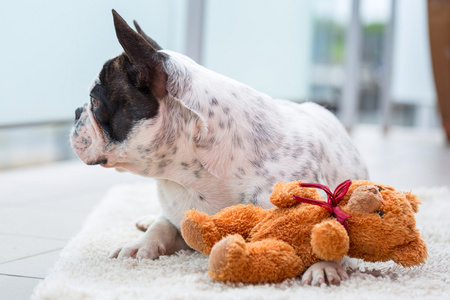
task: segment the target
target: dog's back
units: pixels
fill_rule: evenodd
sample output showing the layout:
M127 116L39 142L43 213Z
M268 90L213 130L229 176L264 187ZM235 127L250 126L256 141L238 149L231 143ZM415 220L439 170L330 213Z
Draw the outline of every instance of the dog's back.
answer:
M180 54L164 50L170 57L167 64L168 82L186 82L186 86L174 85L173 95L201 117L203 130L195 144L195 151L201 163L210 173L227 181L238 195L240 203L252 203L265 207L272 205L268 200L273 185L277 182L299 180L321 183L333 187L346 179L367 179L367 171L358 152L351 142L344 128L332 113L320 106L313 103L298 104L285 100L276 100L243 84L211 71L196 64L188 58Z

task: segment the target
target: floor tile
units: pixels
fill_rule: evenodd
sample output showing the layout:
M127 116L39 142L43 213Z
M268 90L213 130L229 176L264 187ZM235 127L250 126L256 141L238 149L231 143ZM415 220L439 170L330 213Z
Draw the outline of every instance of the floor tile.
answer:
M2 300L26 300L30 299L31 294L35 287L40 281L40 279L10 276L0 275L0 290Z
M353 131L351 136L364 159L369 169L370 176L372 180L391 185L399 189L411 189L421 187L432 187L437 186L450 185L450 146L446 144L444 134L439 130L433 130L423 131L411 129L394 127L386 136L380 128L369 126L360 126Z
M9 262L39 254L47 252L59 248L63 248L67 244L67 240L55 240L45 239L15 235L8 235L0 234L0 265Z
M14 261L8 263L0 264L0 274L30 277L37 278L45 278L51 268L57 260L62 249L63 248L59 248L47 253L42 254Z
M2 198L0 202L3 206L14 206L26 204L43 203L61 196L82 194L86 191L93 191L104 190L113 185L125 182L133 182L140 179L138 176L128 173L122 173L118 172L113 169L106 169L99 166L88 166L79 161L70 161L46 165L44 166L13 170L0 172L0 185L2 192Z
M31 236L43 238L58 239L65 239L67 240L74 235L81 229L83 221L87 218L88 212L79 212L75 211L69 212L63 209L38 206L32 207L24 206L26 207L8 207L0 209L0 233L5 234L13 234Z

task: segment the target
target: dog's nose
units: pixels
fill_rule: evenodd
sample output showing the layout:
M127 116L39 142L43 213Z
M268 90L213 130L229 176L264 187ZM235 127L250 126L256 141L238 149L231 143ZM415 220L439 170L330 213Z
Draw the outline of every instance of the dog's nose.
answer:
M75 114L75 121L77 121L80 117L83 111L83 109L84 108L80 107L76 109Z

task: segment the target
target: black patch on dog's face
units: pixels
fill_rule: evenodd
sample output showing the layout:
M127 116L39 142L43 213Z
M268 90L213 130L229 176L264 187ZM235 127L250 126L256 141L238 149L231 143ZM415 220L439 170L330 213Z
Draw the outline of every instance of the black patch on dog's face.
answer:
M100 83L95 85L90 93L94 116L97 122L111 141L116 142L121 142L126 139L134 124L141 120L155 117L158 113L159 103L157 99L153 96L149 87L145 84L141 84L139 78L140 75L125 53L113 59L107 61L99 75L99 79Z

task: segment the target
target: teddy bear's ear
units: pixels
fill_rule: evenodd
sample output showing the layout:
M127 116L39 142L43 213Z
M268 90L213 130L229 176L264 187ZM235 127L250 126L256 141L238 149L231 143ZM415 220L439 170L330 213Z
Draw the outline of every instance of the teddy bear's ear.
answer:
M281 182L274 184L273 191L271 195L270 200L275 206L281 208L285 208L293 206L299 204L293 197L295 195L306 198L317 200L324 200L317 191L316 189L310 188L300 187L299 185L302 181L295 181L293 182Z
M415 195L410 192L405 192L404 194L406 198L409 202L411 205L414 212L415 213L419 212L418 211L418 205L421 204L421 203L416 195Z

